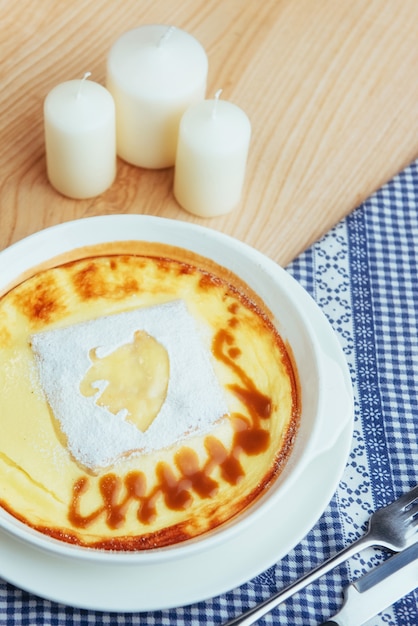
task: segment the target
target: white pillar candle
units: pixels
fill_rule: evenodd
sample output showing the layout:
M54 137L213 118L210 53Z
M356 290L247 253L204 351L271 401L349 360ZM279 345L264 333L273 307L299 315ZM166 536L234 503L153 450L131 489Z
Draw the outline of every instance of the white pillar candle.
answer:
M86 80L87 75L81 80L72 80L59 84L49 92L44 103L44 119L47 174L50 182L55 189L66 196L79 199L91 197L101 194L113 183L116 173L116 135L115 108L112 96L104 87L92 81Z
M201 44L191 35L179 29L162 25L145 25L127 32L118 39L112 47L108 56L106 86L114 97L116 106L117 144L118 155L127 162L137 166L154 169L174 166L179 123L182 115L189 106L205 97L208 66L207 56Z
M219 91L214 100L207 100L190 107L183 116L180 125L174 179L174 194L180 205L189 212L202 217L211 217L229 212L239 203L244 182L247 158L251 134L251 124L246 114L237 106L229 102L219 100Z

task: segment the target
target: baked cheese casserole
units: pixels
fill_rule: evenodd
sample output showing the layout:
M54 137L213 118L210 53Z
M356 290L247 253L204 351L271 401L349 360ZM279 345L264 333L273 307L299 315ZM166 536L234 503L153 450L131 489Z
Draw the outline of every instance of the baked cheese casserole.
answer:
M176 544L219 527L254 503L276 479L289 457L298 427L300 410L298 384L290 349L277 332L271 314L257 296L240 278L208 259L174 246L142 242L123 242L77 250L29 273L0 296L0 506L25 524L56 539L91 548L124 551L151 549Z

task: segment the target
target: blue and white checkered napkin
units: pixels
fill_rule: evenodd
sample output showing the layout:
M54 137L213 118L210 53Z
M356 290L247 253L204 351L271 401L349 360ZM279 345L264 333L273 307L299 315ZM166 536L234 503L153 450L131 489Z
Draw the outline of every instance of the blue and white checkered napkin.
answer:
M222 623L289 584L363 533L368 517L374 509L392 500L418 482L418 163L414 163L381 189L288 267L289 271L310 293L328 318L339 339L350 368L355 397L355 429L351 455L336 494L320 520L303 541L282 561L240 588L208 601L184 608L139 614L111 614L70 608L37 598L0 580L0 626L50 626L106 624L124 626L145 625L149 626L212 625ZM289 600L262 620L262 624L288 624L294 626L314 626L334 613L341 604L343 587L383 559L383 551L369 548ZM418 626L417 595L416 591L370 622L374 626Z

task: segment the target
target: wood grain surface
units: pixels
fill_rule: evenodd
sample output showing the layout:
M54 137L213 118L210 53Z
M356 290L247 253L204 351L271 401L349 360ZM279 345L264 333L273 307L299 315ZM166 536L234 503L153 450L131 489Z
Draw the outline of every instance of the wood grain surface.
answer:
M249 243L281 264L289 262L386 181L418 156L418 2L414 0L137 0L22 0L15 2L0 0L0 249L42 228L69 220L102 214L125 213L148 214L195 222L222 231ZM190 215L179 207L172 193L173 169L155 171L136 168L119 160L117 178L113 186L101 196L88 200L72 200L59 195L48 183L45 171L42 104L46 95L55 84L92 72L91 79L104 84L107 52L122 32L146 23L163 23L183 28L197 38L206 49L209 60L208 98L222 87L222 97L242 107L251 119L253 132L243 196L240 206L225 216L205 220Z

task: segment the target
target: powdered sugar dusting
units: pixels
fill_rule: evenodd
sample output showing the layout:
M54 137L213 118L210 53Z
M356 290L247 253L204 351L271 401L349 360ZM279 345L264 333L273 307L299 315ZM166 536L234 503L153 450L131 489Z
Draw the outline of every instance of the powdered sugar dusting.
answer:
M208 432L228 411L223 391L213 371L210 352L202 342L194 320L183 301L177 300L163 304L99 318L67 327L46 331L32 335L31 340L41 384L50 406L66 437L69 450L76 460L91 470L108 467L122 457L134 452L148 453L171 445L189 436ZM157 340L168 352L170 371L166 398L157 416L146 431L142 432L132 423L126 420L126 410L115 415L95 402L97 396L87 397L80 392L80 385L92 363L88 354L94 349L99 357L110 354L119 347L133 341L134 333L140 329Z

